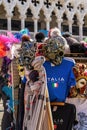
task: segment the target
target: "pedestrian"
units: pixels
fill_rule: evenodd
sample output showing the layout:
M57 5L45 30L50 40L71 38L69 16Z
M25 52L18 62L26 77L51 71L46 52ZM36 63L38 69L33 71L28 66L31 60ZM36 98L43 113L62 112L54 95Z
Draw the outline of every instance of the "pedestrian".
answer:
M38 32L38 34L37 32L35 36L36 44L36 52L35 56L38 56L41 55L39 56L43 55L42 49L43 43L44 45L45 36L42 32Z

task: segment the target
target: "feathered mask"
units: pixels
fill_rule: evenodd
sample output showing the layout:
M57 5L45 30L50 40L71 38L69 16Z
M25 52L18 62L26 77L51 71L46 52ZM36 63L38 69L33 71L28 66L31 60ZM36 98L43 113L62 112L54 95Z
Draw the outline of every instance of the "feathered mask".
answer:
M1 34L0 37L0 57L8 56L7 53L9 52L10 54L11 49L13 44L16 44L20 42L16 37L15 39L15 37L11 32L7 32L7 35Z
M77 63L73 69L76 79L76 81L77 81L83 78L86 80L87 80L87 68L86 64L81 63Z
M74 87L73 88L71 92L72 97L78 96L79 97L87 97L87 68L86 64L81 63L77 63L73 69L75 75L76 81L76 86Z

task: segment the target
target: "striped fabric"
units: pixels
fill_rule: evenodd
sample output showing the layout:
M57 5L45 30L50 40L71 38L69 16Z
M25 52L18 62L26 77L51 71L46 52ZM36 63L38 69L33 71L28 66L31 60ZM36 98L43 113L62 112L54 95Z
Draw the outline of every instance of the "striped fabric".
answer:
M44 67L41 65L38 70L39 74L39 80L33 83L29 82L30 83L26 83L25 92L24 98L25 102L25 110L24 119L23 130L54 130L52 118L50 104L49 100L49 96L47 86L46 77L46 73ZM39 58L40 60L43 60L42 58L40 59L40 56ZM40 63L44 63L42 62L37 62ZM37 59L36 62L38 61Z

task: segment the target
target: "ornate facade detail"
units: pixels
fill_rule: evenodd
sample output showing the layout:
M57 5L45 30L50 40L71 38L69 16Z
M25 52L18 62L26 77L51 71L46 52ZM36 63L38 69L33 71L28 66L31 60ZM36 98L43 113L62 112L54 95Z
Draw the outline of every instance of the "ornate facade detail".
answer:
M60 31L66 31L66 29L64 30L62 29L63 27L61 26L65 26L65 20L69 30L67 31L71 31L75 22L73 21L75 20L77 23L77 25L74 25L79 27L79 23L83 24L82 25L82 26L86 25L87 28L87 21L86 19L84 25L84 18L86 18L87 19L87 6L86 8L87 3L86 0L78 0L80 1L72 0L0 0L0 5L4 7L3 12L5 9L6 14L4 14L6 18L9 22L10 23L9 17L10 17L12 21L13 19L18 20L15 15L13 18L13 13L15 6L18 10L19 14L19 19L21 22L21 28L22 28L26 27L27 25L31 28L31 24L33 25L32 27L35 28L33 30L33 31L35 30L35 32L38 31L38 27L42 29L49 29L54 24L50 24L55 21L56 21L57 25L54 25L60 27L62 30ZM63 16L65 13L67 18L66 21L63 17ZM45 22L43 23L44 27L43 28L40 22L41 21ZM74 19L74 15L75 17L76 15L77 19ZM28 12L28 18L27 15L27 10ZM0 16L0 20L2 17L3 16ZM30 24L29 26L28 22L30 22ZM34 27L33 27L35 24L36 27ZM30 10L30 14L29 16L29 12ZM27 23L26 25L25 22L27 22ZM42 16L43 15L43 17L39 17ZM8 26L7 28L9 29ZM42 12L43 14L41 14ZM8 23L7 25L9 25ZM39 23L39 27L38 25ZM23 24L23 27L22 26ZM81 33L80 34L81 36Z
M38 3L39 5L39 1L37 0L32 0L31 2L35 5L33 6L37 6Z
M16 3L16 1L14 0L2 0L2 3L7 13L8 12L12 12L14 7L15 7Z
M23 6L27 1L28 0L26 0L19 0Z
M17 0L17 3L16 4L18 8L18 10L21 16L22 15L26 15L27 10L29 6L29 2L26 0Z
M71 4L72 3L68 3L67 7L69 11L72 11L73 7Z

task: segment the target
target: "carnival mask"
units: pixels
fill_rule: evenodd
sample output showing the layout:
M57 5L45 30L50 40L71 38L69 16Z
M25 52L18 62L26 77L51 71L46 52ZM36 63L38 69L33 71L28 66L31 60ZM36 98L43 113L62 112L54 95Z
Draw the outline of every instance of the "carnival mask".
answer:
M35 44L32 42L28 42L30 41L26 42L23 42L21 46L21 50L20 48L19 53L20 57L18 59L18 64L19 64L26 67L30 69L32 68L31 64L35 57Z
M20 65L18 65L18 69L20 77L24 77L25 72L24 71L24 66Z
M86 64L82 63L77 63L74 67L73 69L76 80L76 85L73 90L73 96L83 97L87 97L87 68Z
M60 36L55 37L57 38L50 38L46 40L46 45L42 48L44 48L44 53L45 57L47 57L53 64L57 65L61 63L62 61L63 56L64 58L64 47L65 43L63 38Z

